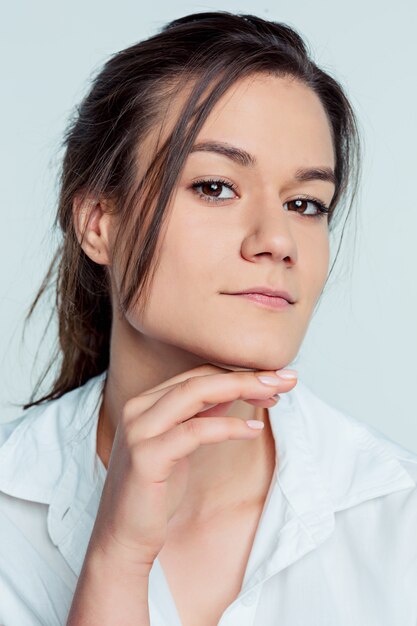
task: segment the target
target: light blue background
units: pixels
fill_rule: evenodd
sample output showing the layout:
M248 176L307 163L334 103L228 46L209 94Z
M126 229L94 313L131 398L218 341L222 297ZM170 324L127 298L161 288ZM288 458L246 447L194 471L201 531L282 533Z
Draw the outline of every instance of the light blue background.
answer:
M300 377L327 401L378 428L407 447L417 451L416 369L417 333L417 215L416 170L417 119L416 38L417 13L415 0L391 2L352 0L345 2L328 1L234 2L211 3L165 2L142 3L125 0L114 2L72 0L66 3L54 1L10 2L3 6L0 29L1 63L1 173L0 286L2 331L0 341L0 422L11 419L22 411L10 404L26 401L51 349L55 328L53 324L43 341L39 360L35 362L36 351L49 315L46 301L28 327L24 343L20 342L24 315L43 277L57 241L51 228L54 217L60 142L71 110L87 89L89 78L112 53L152 34L166 22L187 13L221 9L258 15L293 25L311 46L316 62L342 82L359 117L365 150L362 189L356 210L359 219L350 227L335 269L294 365L299 371Z

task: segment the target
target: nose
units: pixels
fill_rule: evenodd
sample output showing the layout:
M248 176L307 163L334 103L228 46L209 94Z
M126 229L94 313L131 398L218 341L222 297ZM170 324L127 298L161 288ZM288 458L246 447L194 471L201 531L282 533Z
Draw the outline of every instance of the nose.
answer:
M242 242L241 250L242 256L251 261L259 257L270 257L270 260L277 262L283 260L289 265L295 264L297 260L297 246L294 234L294 229L291 223L291 216L281 203L280 199L275 197L275 201L270 201L262 207L253 211L252 215L254 216L247 228L247 233Z

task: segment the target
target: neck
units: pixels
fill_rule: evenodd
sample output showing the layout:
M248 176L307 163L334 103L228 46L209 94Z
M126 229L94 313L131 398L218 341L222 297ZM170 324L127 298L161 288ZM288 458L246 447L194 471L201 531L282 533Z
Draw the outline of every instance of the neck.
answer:
M261 407L255 407L238 399L231 404L227 412L222 414L247 419L262 419L265 424L262 434L254 440L230 440L201 446L188 455L189 477L185 494L175 514L175 519L181 522L205 520L223 510L255 504L261 504L265 498L275 466L275 443L270 425L268 410ZM124 404L130 399L174 376L202 363L185 361L182 354L178 354L176 359L168 358L160 344L153 346L152 340L142 336L137 350L132 350L132 337L119 337L117 341L112 341L111 357L100 410L97 432L97 453L107 469L119 417L122 413ZM168 352L173 347L167 346ZM123 350L124 345L130 349Z

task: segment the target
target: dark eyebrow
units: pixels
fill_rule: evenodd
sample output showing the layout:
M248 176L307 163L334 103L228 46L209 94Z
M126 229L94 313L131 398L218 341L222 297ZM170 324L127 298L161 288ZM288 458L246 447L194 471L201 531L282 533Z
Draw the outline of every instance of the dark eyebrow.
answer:
M201 151L207 151L217 153L227 157L239 165L246 167L256 167L257 161L255 157L246 151L225 142L210 141L207 141L192 145L190 153ZM334 171L328 167L317 167L313 168L300 168L295 172L294 179L300 182L305 182L315 180L322 180L336 185L336 177Z
M191 148L190 153L201 151L206 151L218 153L227 157L238 164L247 167L254 167L256 164L256 158L244 150L236 147L224 142L207 141L196 144Z

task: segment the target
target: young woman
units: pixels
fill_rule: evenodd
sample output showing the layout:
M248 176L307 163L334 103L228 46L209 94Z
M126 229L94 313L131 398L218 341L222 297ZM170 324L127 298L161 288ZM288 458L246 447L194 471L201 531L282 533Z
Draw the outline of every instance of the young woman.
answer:
M295 359L329 274L329 234L343 214L341 207L349 196L352 202L358 185L360 145L354 113L339 83L311 61L301 37L288 26L249 15L214 12L189 15L170 23L156 35L114 55L101 70L67 131L57 221L62 231L62 244L30 312L49 283L56 285L59 340L60 367L50 394L24 405L24 414L0 428L0 622L5 626L105 625L200 626L292 626L310 624L325 626L415 626L417 619L417 457L369 426L322 401L287 367Z

